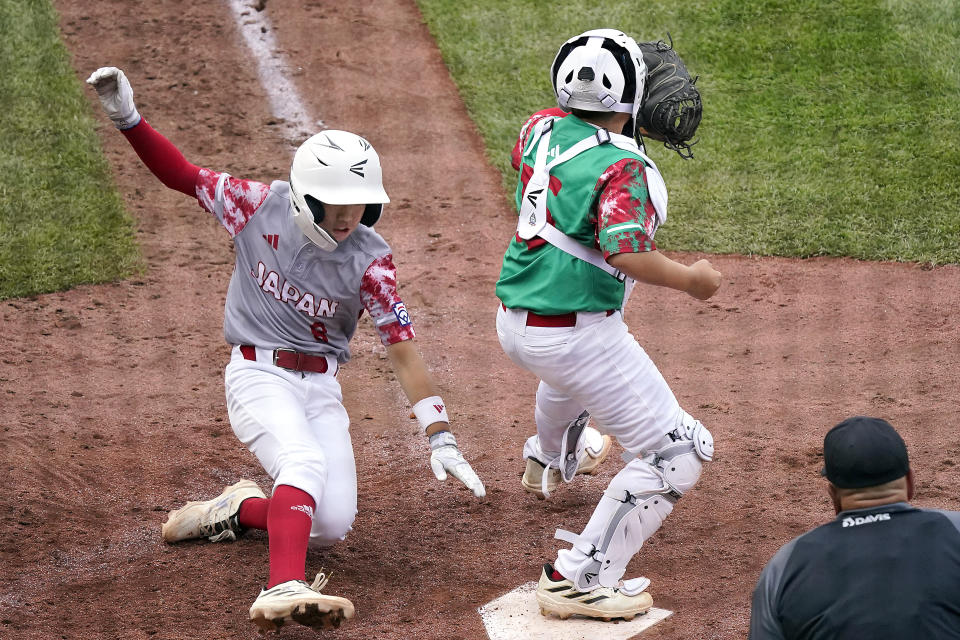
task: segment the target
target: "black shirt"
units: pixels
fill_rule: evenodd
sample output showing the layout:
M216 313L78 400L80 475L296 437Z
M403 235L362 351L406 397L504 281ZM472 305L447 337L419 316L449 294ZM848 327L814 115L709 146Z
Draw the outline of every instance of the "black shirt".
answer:
M753 595L750 640L903 639L960 639L960 512L919 509L904 502L843 512L834 520L794 539L779 550L763 570Z

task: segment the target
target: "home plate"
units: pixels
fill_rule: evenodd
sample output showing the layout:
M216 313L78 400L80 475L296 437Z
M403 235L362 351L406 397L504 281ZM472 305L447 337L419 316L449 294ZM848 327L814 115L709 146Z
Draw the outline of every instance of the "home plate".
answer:
M672 611L652 607L646 614L636 616L632 621L619 620L603 621L574 616L564 620L552 616L546 617L540 614L535 595L537 582L529 582L518 587L478 609L490 640L594 640L599 637L608 640L626 640L672 615Z

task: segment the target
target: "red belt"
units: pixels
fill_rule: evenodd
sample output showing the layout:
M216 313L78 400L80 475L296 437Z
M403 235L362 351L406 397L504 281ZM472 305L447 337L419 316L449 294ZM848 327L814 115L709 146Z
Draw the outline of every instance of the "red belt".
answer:
M286 348L273 349L272 363L278 367L294 371L324 373L328 371L327 357L302 353ZM241 345L240 350L245 360L257 361L255 346L250 345Z
M531 311L527 311L526 326L543 327L557 328L558 327L571 327L576 326L577 316L577 312L569 312L564 314L552 315L543 315L537 314ZM610 316L616 311L612 310L608 310L605 315ZM505 305L501 304L502 308L506 310Z

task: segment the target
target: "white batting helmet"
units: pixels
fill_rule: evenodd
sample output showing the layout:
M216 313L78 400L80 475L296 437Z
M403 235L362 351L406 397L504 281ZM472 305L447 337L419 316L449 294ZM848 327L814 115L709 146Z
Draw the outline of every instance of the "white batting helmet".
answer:
M560 48L551 67L551 79L559 106L566 111L574 109L601 112L620 112L630 114L632 119L628 126L631 136L642 99L647 72L642 53L634 39L617 30L611 29L595 29L571 38Z
M331 251L337 247L337 242L318 225L324 218L323 204L367 204L360 223L372 227L381 215L383 206L389 199L382 185L382 170L378 154L367 140L355 134L338 130L327 130L308 138L297 150L290 171L291 202L294 219L301 231L320 248Z

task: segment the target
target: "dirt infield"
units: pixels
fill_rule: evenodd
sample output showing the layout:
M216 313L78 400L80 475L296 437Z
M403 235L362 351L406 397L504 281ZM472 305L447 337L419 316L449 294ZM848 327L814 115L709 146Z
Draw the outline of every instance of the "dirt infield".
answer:
M342 379L358 461L359 515L346 543L308 556L308 571L335 569L328 591L352 599L358 616L329 638L485 638L476 607L538 575L539 565L554 554L553 529L582 527L618 462L540 502L520 488L522 442L532 432L534 379L508 362L495 338L493 284L516 217L412 0L387 0L373 9L336 3L270 0L265 7L289 59L301 67L293 77L305 100L330 127L354 130L371 138L384 160L386 184L393 201L377 228L391 242L421 349L443 390L459 441L489 489L480 502L452 482L440 486L429 471L427 449L369 323L362 323ZM0 500L0 638L255 638L246 611L267 576L266 535L255 531L233 544L163 545L158 532L168 510L246 476L269 486L254 457L234 438L226 418L221 371L229 354L221 332L223 300L233 262L229 237L195 203L156 182L105 118L98 116L103 144L127 204L136 216L148 270L131 281L0 303L4 352L0 365L4 404L0 435L0 468L7 478ZM960 435L954 425L960 381L959 269L821 259L803 261L722 256L711 258L725 276L720 293L708 303L652 287L633 298L626 318L687 409L709 425L717 440L717 459L627 571L651 577L655 605L677 612L642 638L743 638L747 629L750 593L763 564L782 543L832 515L818 472L825 429L852 413L886 416L905 435L917 475L919 506L958 508L955 488L960 482ZM131 79L142 114L198 164L265 181L284 177L294 150L283 140L226 3L56 0L78 78L107 63L122 67ZM288 627L285 638L315 637L304 628ZM687 263L701 256L671 254Z

